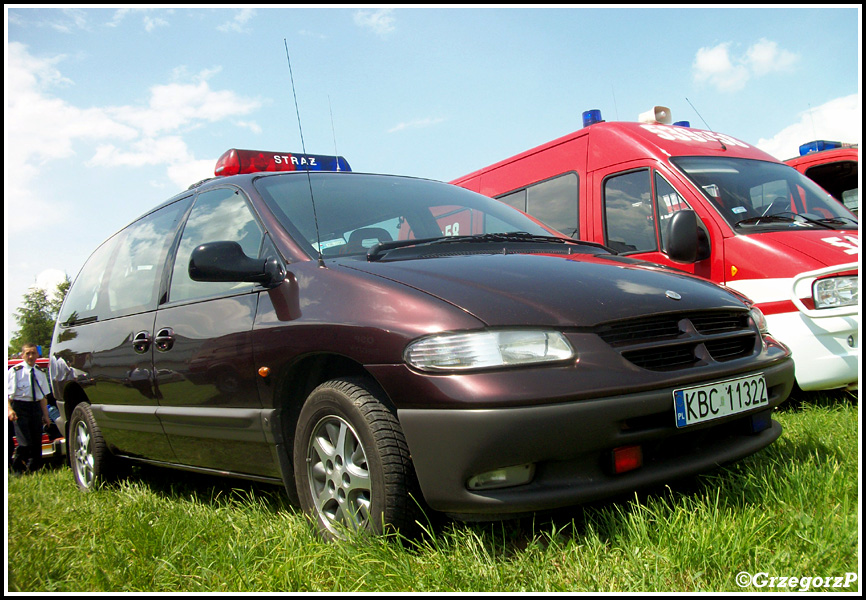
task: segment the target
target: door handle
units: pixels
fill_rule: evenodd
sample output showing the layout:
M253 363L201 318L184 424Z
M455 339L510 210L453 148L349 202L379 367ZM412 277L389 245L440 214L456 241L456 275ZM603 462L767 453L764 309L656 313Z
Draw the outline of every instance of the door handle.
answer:
M174 331L170 328L166 327L159 330L156 335L155 340L155 345L158 352L165 352L169 350L173 347L174 339Z
M132 343L134 351L139 354L143 354L147 352L150 347L151 339L149 332L146 331L142 331L135 334Z

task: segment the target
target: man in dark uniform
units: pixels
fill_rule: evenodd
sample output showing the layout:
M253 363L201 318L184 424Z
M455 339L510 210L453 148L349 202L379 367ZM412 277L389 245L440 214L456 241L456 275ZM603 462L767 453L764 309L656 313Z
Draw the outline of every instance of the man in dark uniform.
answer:
M23 345L21 355L23 362L8 371L7 397L8 403L8 420L14 424L15 437L18 443L13 459L12 468L14 472L36 471L40 468L42 461L42 448L41 444L43 425L51 425L46 396L50 388L47 375L36 366L38 351L35 344L27 343Z

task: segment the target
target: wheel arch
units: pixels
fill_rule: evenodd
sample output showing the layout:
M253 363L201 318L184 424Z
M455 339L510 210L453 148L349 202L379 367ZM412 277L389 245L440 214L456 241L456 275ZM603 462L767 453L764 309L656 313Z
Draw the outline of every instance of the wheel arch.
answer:
M279 463L285 485L292 501L297 505L297 498L293 490L294 483L293 450L295 432L302 407L312 391L321 384L334 379L343 378L362 378L375 387L382 398L388 402L393 411L393 403L387 393L372 374L360 363L350 358L338 354L320 353L305 356L289 365L276 376L272 400L275 411L275 422L272 430L276 440Z
M64 388L62 394L63 404L63 416L65 425L63 434L68 440L69 432L69 423L73 412L78 405L82 403L90 403L89 399L84 389L78 383L68 383Z

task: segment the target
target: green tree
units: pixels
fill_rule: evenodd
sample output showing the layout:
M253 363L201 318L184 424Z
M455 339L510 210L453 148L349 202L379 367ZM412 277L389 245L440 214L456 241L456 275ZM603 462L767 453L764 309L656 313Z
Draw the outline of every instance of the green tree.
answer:
M66 294L71 284L71 280L67 277L57 287L50 298L44 289L37 287L31 287L23 297L23 304L15 311L15 317L18 323L18 330L11 339L7 355L14 355L20 352L22 343L29 342L42 346L43 356L49 356L52 337L56 318Z

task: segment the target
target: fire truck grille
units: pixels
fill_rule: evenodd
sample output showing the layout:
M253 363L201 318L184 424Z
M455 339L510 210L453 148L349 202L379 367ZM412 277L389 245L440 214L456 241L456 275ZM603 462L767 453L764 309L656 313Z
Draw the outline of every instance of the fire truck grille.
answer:
M671 371L747 357L760 351L761 338L747 311L708 311L696 313L676 313L614 322L597 327L596 333L622 355L625 359L642 368L657 371Z

